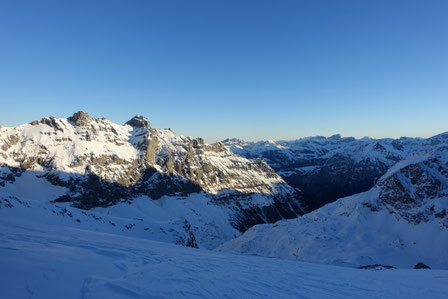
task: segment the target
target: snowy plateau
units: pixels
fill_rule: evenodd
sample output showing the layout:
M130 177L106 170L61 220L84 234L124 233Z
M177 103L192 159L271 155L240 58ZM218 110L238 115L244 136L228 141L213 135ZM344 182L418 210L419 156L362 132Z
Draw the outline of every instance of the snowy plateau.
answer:
M328 137L310 137L292 141L271 141L253 142L231 139L209 145L201 139L174 135L173 130L152 128L146 117L137 115L122 126L103 118L93 118L81 110L68 118L47 117L16 127L0 127L0 298L448 298L448 133L426 139L412 138L387 139Z

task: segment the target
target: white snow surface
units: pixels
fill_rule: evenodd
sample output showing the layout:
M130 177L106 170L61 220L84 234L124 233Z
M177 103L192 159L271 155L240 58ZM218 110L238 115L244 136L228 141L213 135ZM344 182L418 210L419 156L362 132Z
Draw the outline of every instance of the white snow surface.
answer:
M2 298L42 298L46 299L73 298L285 298L448 298L448 270L413 270L405 269L373 271L246 255L231 254L190 248L137 238L58 225L48 225L18 220L0 218L0 286Z

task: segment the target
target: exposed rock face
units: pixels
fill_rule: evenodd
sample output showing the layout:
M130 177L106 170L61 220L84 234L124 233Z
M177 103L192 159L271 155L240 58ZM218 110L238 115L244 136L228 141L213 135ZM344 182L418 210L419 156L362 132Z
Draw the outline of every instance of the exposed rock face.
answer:
M0 133L0 163L1 167L0 184L6 187L22 175L31 174L40 181L44 180L63 192L57 196L50 198L54 203L70 203L77 208L90 209L98 207L109 207L146 196L154 200L170 197L176 198L181 197L189 198L193 194L200 193L204 200L227 215L227 221L234 227L242 231L257 223L272 222L280 219L294 217L304 213L301 193L288 185L261 159L252 161L234 154L224 144L207 145L202 138L192 139L188 137L177 136L170 130L151 128L148 120L141 116L134 117L123 126L115 124L103 118L90 118L86 112L80 111L68 119L44 118L42 122L24 125L14 128L1 128ZM194 246L195 242L191 239L185 243Z
M430 267L421 262L417 263L414 267L414 269L431 269Z
M205 145L204 140L203 138L197 138L193 140L193 147L198 147L203 146Z
M328 138L322 137L308 137L294 141L264 142L252 143L234 139L224 140L225 144L231 147L232 151L248 158L263 158L290 186L301 189L313 210L339 198L366 191L373 187L379 178L393 165L404 158L412 151L423 149L430 149L448 144L448 134L442 134L428 139L409 138L391 139L381 139L342 137L338 135L334 135Z
M17 144L20 140L18 136L16 135L12 135L8 137L10 138L5 138L5 140L1 147L1 148L3 151L7 151L10 147Z
M40 123L43 124L47 125L57 130L62 131L64 130L62 128L58 122L57 118L53 116L49 117L50 118L45 117L41 119ZM30 124L34 125L37 123L35 121Z
M390 175L386 175L378 184L380 190L379 197L380 201L384 204L390 213L397 214L411 224L417 224L436 219L442 220L440 224L448 228L448 210L444 203L436 199L448 197L448 161L446 153L448 148L441 148L426 159L423 159L419 162L407 165Z
M149 120L145 117L140 115L137 115L132 118L132 119L125 123L128 125L138 128L151 128Z
M375 270L396 269L395 268L395 267L388 265L387 265L373 264L375 265L371 265L359 266L358 269Z
M73 116L68 118L68 120L74 123L74 125L79 126L85 126L89 125L89 123L90 117L88 113L84 111L79 111L75 113L74 112Z

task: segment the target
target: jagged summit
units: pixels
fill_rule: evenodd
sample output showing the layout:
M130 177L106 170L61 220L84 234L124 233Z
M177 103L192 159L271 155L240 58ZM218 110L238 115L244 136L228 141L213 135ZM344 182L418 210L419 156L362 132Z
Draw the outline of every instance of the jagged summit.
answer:
M129 125L133 127L142 128L151 128L149 120L145 117L141 115L136 115L131 119L125 123L125 124Z
M71 125L79 127L86 127L94 124L95 123L101 123L102 125L109 124L114 124L105 118L94 118L90 117L89 113L85 111L80 110L71 116L66 119ZM53 116L49 117L44 117L39 121L37 120L30 122L31 125L36 126L40 124L45 124L62 130L61 126L65 119ZM145 128L150 129L151 127L149 120L145 117L141 115L136 115L124 124L129 125L135 128Z
M67 118L69 121L73 123L77 126L86 126L89 124L90 118L89 114L87 112L83 111L79 111L75 113L71 117Z

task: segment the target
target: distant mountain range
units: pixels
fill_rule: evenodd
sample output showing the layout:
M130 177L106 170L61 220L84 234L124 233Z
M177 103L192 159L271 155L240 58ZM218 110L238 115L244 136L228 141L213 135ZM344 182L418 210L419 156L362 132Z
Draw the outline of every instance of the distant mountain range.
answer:
M271 141L249 142L236 139L229 139L222 141L225 145L229 146L233 152L249 159L262 158L292 187L300 189L308 200L308 205L312 210L343 197L366 191L373 187L379 178L392 166L412 152L418 150L431 149L448 144L448 132L427 139L402 137L398 139L375 139L366 137L361 139L356 139L352 137L342 137L338 135L334 135L328 138L319 136L303 138L293 141Z

